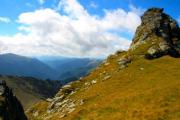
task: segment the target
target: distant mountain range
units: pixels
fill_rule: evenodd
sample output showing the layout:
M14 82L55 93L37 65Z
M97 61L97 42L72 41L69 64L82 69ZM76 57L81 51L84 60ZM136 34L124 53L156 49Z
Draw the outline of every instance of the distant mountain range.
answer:
M70 82L71 81L76 80L83 76L87 75L91 70L101 63L102 60L100 59L81 58L62 58L58 59L44 60L43 61L44 63L48 65L52 68L58 72L57 80L58 79L59 79L64 83Z
M4 54L0 55L0 74L4 75L8 75L25 76L30 76L43 79L52 78L50 79L55 79L54 73L55 75L56 71L52 69L52 68L35 58L30 58L13 54L9 53L11 54Z
M3 75L23 76L33 77L41 79L61 80L65 83L78 79L80 77L85 75L94 68L102 61L98 59L80 58L75 58L55 57L50 57L47 59L43 58L34 58L26 57L10 53L8 54L1 54L0 57L0 74Z

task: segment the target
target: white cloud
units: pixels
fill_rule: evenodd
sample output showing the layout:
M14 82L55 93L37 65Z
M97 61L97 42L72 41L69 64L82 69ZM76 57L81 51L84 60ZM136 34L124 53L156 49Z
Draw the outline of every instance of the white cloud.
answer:
M20 32L13 36L0 36L0 46L2 53L6 53L11 52L24 55L54 55L77 56L88 57L105 56L109 54L114 52L119 49L127 49L131 43L128 39L121 36L121 33L128 33L132 35L136 28L140 23L140 19L137 12L131 11L126 12L122 9L111 10L105 10L105 14L103 17L93 16L88 13L82 5L75 0L61 0L59 4L59 8L64 14L59 13L59 12L52 9L42 9L31 12L23 13L19 16L18 21L21 25L19 28ZM23 34L25 30L26 34Z
M131 4L130 3L129 7L131 10L133 12L140 16L145 12L145 9L141 8L138 8Z
M133 33L138 25L139 25L140 21L140 20L139 16L135 13L130 11L131 12L127 12L122 9L115 9L117 10L108 11L110 10L105 10L105 14L106 14L104 18L100 21L100 23L104 29L108 29L112 30L121 31L128 32L128 31Z
M11 20L9 18L0 16L0 22L7 23L11 22Z
M39 4L41 5L45 3L45 0L38 0Z
M77 2L77 0L60 0L59 5L58 4L59 9L66 13L71 17L76 18L80 18L84 17L84 18L88 16L89 16L89 15L82 5Z

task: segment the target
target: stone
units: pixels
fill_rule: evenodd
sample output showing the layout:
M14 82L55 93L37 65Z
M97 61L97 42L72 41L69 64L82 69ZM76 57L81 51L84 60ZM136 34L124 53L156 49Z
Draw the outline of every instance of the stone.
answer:
M145 68L140 68L141 71L145 70L143 69Z
M47 98L46 101L48 102L52 102L54 100L50 98Z
M123 65L122 65L118 68L121 70L127 67L127 65L125 64Z
M129 63L131 63L131 57L120 57L122 58L118 59L118 63L120 67L118 68L122 69L126 68Z
M103 65L107 66L111 63L107 62Z
M63 95L53 98L53 101L57 102L62 100L66 97Z
M79 105L83 105L84 104L84 100L82 99L81 98Z
M5 90L6 89L2 86L0 86L0 96L2 96L4 94Z
M162 53L160 49L153 46L150 48L149 48L145 57L145 58L150 59L157 58L163 55L162 54Z
M4 80L0 80L0 95L4 95L6 87L6 82Z
M66 114L62 114L61 113L60 118L63 118L67 116Z
M159 45L159 49L160 47L161 51L168 51L170 48L168 44L164 42L160 42Z
M52 111L48 109L47 112L47 114L50 114Z
M96 84L98 82L96 80L92 80L91 83L92 84Z
M71 100L69 99L64 99L66 100L62 101L63 104L69 102Z
M147 52L148 52L149 55L153 56L158 53L158 50L156 48L152 47L150 48L149 48Z
M33 116L36 117L39 115L39 112L37 111L33 113Z
M90 83L89 82L85 82L85 86L90 86Z
M68 108L68 113L73 113L71 112L75 111L75 108L70 108L69 110Z
M59 102L55 104L55 107L61 107L63 104L63 102Z
M63 89L67 88L71 88L71 86L72 85L68 84L62 87Z
M68 95L72 95L76 93L76 91L73 91Z
M62 88L60 90L56 96L67 95L71 93L71 92L75 90L70 86L72 85L67 85Z
M131 62L131 58L129 57L125 58L127 57L123 57L119 59L118 58L118 63L119 65L126 64Z
M55 102L53 101L48 107L47 109L50 110L54 108L55 106Z
M111 78L111 76L109 75L107 76L105 76L103 80L107 80Z
M68 107L70 108L74 108L76 105L75 106L74 102L70 102L72 103L69 103Z

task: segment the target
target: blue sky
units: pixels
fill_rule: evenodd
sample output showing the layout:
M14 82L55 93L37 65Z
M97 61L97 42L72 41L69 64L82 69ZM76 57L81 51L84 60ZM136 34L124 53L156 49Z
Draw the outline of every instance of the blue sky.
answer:
M152 7L156 7L165 8L165 12L169 14L174 18L176 19L180 19L180 1L178 0L110 0L112 1L106 0L79 0L80 3L87 9L90 14L95 14L100 16L104 15L103 9L112 9L122 8L125 10L129 10L129 5L133 5L140 8L145 9ZM42 4L37 0L30 0L32 1L24 0L1 0L0 3L0 16L7 17L11 19L13 21L10 23L9 24L0 22L0 27L1 25L0 32L1 36L3 34L7 35L8 34L15 34L17 31L18 23L15 22L20 14L24 12L35 11L33 10L44 8L54 8L57 6L58 2L58 0L47 0Z
M139 23L139 19L136 17L141 15L144 10L151 7L159 7L164 8L166 13L169 14L175 19L180 22L180 0L66 0L30 0L0 0L0 42L3 43L2 49L4 53L9 52L13 52L22 54L35 55L36 51L25 50L25 52L20 52L20 46L19 47L19 51L16 51L14 47L18 46L18 44L10 43L12 38L12 42L16 41L19 42L19 45L26 45L30 48L33 47L42 47L41 52L37 48L37 55L42 55L46 51L47 55L56 54L56 55L79 56L85 56L85 54L89 56L97 56L102 55L101 52L107 50L108 55L119 48L125 50L130 42L126 40L131 40L133 36L135 29ZM42 36L38 36L37 29L43 32L48 30L47 27L52 27L46 25L47 21L51 23L53 18L55 18L56 16L59 21L63 20L64 24L58 27L65 27L66 33L61 33L62 30L58 29L61 35L59 40L59 42L57 38L47 38L50 37L42 38ZM88 26L93 25L93 27L99 26L82 34L83 27L77 30L76 29L72 32L68 27L73 27L82 22L83 20L89 18L93 20L87 21L91 24L83 23ZM125 19L133 18L133 26L128 27L123 25L123 17L128 17ZM37 18L36 20L36 15L40 16L48 14L49 17L43 18L47 20L40 23ZM75 50L77 47L77 53L72 52L73 46L69 45L69 42L71 43L75 41L74 46ZM122 18L118 28L112 22L118 22L118 17ZM67 33L73 35L72 38L61 37L63 35ZM88 41L83 41L81 37L86 36L84 35L88 35ZM112 39L119 39L123 45L115 45L120 42L118 42ZM52 43L57 43L62 46L63 45L66 47L60 48ZM99 37L95 32L99 32L99 35L103 34L104 39ZM77 35L81 40L74 40L73 37ZM39 40L31 40L35 35ZM72 22L73 24L67 27L68 22ZM45 41L46 39L49 44L40 43ZM26 18L32 19L33 22L28 21ZM52 35L56 35L56 33L53 33L54 29L52 29ZM111 52L110 47L114 48ZM95 51L99 51L94 54L92 53ZM67 18L65 22L64 20L65 16ZM73 40L67 42L70 38ZM125 24L130 25L127 21ZM109 41L113 41L112 43L108 43ZM18 39L25 39L23 41ZM31 15L27 14L31 12ZM43 50L47 48L49 50ZM76 18L75 20L72 16ZM99 24L102 22L102 25ZM41 25L41 28L38 27ZM96 46L97 48L92 47ZM55 24L59 24L59 22ZM107 25L103 25L106 23ZM82 45L84 42L84 46Z
M78 0L85 6L87 6L85 7L90 9L88 9L91 13L102 14L102 10L105 9L113 9L122 8L126 10L129 10L129 7L127 7L131 4L137 7L139 7L145 9L152 7L156 7L165 8L165 12L176 18L180 15L180 1L178 0L114 0L108 1L110 0L94 0L93 2L90 0ZM88 7L90 3L93 3L97 5L98 6L97 9L92 9L89 7Z

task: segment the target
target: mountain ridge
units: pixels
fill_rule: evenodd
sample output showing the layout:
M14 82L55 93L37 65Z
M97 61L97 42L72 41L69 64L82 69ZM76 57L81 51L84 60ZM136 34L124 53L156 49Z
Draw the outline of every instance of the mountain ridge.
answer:
M62 56L60 59L56 58L57 59L46 60L42 60L43 62L51 67L56 70L58 74L57 75L57 79L60 79L64 84L69 82L74 81L86 75L91 71L99 64L100 64L102 60L93 58L64 58L66 57L62 58Z
M55 71L51 68L37 59L33 58L26 57L10 53L8 54L1 54L0 57L0 64L1 68L0 69L0 74L5 75L9 75L26 76L30 76L42 79L54 78L54 75Z
M169 15L165 14L161 8L151 8L146 11L142 17L142 24L138 27L130 48L128 51L117 51L115 54L111 55L93 71L88 75L79 80L63 86L55 96L55 97L47 101L40 102L33 106L26 112L30 120L38 119L55 120L88 120L92 119L99 120L115 120L119 119L126 120L176 120L180 119L179 113L180 103L179 101L180 97L180 91L179 84L180 72L179 68L180 64L179 53L180 44L179 27L177 23ZM38 112L37 116L33 115ZM147 32L147 36L143 34Z
M10 53L6 54L0 54L0 74L5 75L30 77L34 77L40 79L44 79L44 80L48 79L55 80L60 80L64 83L67 83L78 79L81 77L86 75L91 70L97 66L97 65L102 61L97 59L83 58L67 58L59 57L61 58L55 57L56 58L53 57L49 60L44 60L41 58L35 58L27 57Z

